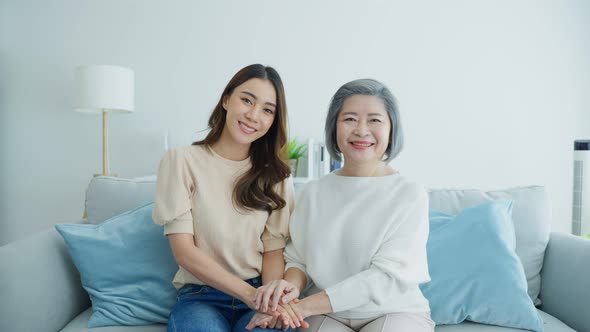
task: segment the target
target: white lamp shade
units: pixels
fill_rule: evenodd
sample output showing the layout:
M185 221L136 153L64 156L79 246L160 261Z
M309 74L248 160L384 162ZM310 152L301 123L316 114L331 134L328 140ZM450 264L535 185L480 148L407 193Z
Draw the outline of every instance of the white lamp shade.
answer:
M122 67L105 65L91 65L87 66L81 66L76 69L77 98L76 111L82 112L99 113L104 111L111 112L134 112L134 72L130 69Z

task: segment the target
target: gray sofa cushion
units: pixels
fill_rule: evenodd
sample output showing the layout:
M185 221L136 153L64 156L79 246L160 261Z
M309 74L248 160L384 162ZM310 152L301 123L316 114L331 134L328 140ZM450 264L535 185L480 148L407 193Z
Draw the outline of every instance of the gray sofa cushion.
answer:
M529 295L536 305L540 304L538 297L540 291L541 281L540 272L542 268L545 250L549 240L550 226L552 215L551 207L548 196L543 187L539 186L530 186L510 189L493 191L444 189L430 190L429 195L431 209L451 214L456 214L463 209L494 200L503 199L513 200L513 219L516 237L516 253L521 261L526 275Z
M166 325L134 326L126 326L104 327L89 329L86 327L91 314L90 308L79 315L60 332L79 332L83 331L90 332L162 332L166 331ZM466 322L456 325L444 325L436 327L435 332L522 332L525 330L506 328ZM545 332L577 332L560 321L556 318L544 312L539 310L539 313L545 324ZM305 332L305 329L300 329L299 331Z
M523 332L524 330L508 328L479 324L469 322L465 322L457 325L442 325L436 327L435 332L505 332ZM539 314L544 322L544 332L576 332L558 319L538 309Z
M91 308L81 313L66 326L60 332L78 332L82 331L93 332L166 332L166 325L158 324L153 325L137 326L116 326L100 327L89 329L87 326L90 318L92 314L92 310Z

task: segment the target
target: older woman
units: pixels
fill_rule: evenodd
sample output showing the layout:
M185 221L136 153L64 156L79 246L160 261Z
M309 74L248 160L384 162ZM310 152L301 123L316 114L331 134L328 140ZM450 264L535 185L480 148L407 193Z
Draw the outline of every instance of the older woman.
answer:
M419 284L430 280L427 264L426 243L428 236L428 197L424 188L406 178L387 164L401 151L403 143L402 129L397 106L393 96L386 86L372 79L361 79L344 84L332 98L325 125L326 144L332 157L337 160L344 159L344 167L308 185L302 191L290 223L291 241L285 249L286 269L284 280L276 280L257 290L255 301L257 308L275 310L279 305L291 312L296 323L300 324L306 316L311 331L434 331L434 324L430 317L429 305L419 288ZM268 317L256 315L248 327L265 326ZM306 297L297 302L298 294L307 286Z

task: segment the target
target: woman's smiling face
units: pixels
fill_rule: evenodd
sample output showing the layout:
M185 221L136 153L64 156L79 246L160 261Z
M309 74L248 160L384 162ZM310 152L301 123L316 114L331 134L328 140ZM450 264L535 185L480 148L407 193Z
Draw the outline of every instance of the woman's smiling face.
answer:
M385 108L383 100L379 97L367 95L353 95L345 100L338 115L337 122L336 135L338 147L344 156L345 164L357 165L371 163L377 163L381 162L389 144L391 127L391 122Z
M263 79L253 78L236 87L232 93L223 99L223 106L227 113L224 131L228 131L227 132L235 144L248 145L266 134L272 125L275 117L276 107L276 92L271 82Z

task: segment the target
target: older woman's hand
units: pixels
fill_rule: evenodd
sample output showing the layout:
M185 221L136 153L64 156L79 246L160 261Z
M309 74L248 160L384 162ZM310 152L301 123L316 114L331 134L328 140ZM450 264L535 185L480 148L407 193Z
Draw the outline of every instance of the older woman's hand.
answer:
M286 304L299 297L299 288L286 280L274 280L269 283L261 287L257 288L254 299L255 309L263 312L272 311L276 311L279 303Z

